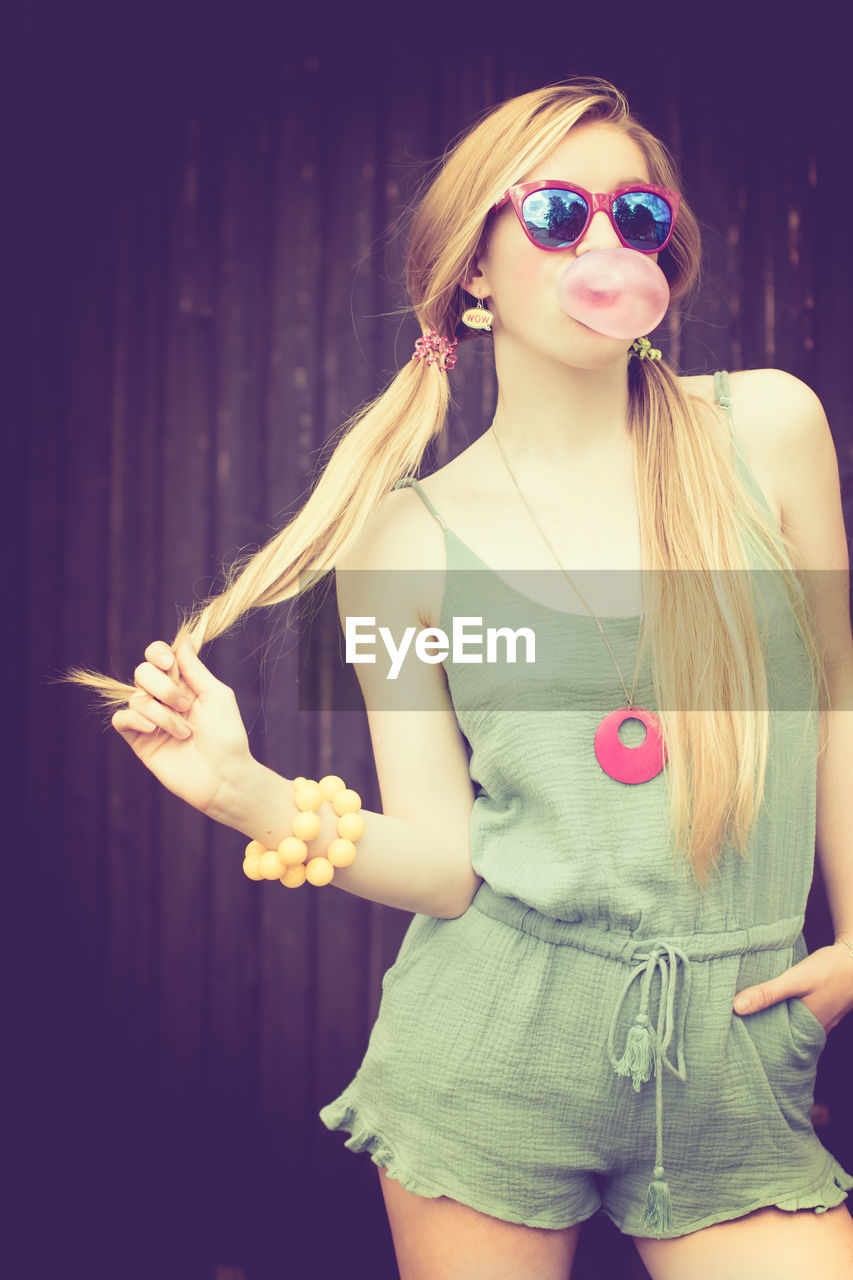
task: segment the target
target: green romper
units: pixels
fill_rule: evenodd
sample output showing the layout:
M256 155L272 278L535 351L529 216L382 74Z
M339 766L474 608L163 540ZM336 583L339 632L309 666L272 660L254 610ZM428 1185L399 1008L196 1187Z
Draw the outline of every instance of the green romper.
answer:
M603 712L625 705L624 692L595 621L589 614L548 608L514 589L458 540L414 481L410 482L444 529L447 568L440 626L450 634L454 615L524 619L571 656L543 706L532 709L494 666L444 661L458 723L471 748L469 769L476 791L469 832L472 866L484 880L466 913L454 920L415 914L394 964L383 978L381 1006L362 1065L344 1092L319 1112L325 1126L349 1132L348 1148L366 1152L404 1187L427 1198L445 1195L499 1219L541 1228L565 1228L603 1209L622 1233L671 1238L769 1206L822 1212L843 1202L853 1180L816 1137L810 1118L816 1069L827 1033L799 997L742 1018L731 1009L736 991L772 978L808 954L801 928L814 869L818 714L784 699L790 680L811 681L806 653L786 603L787 624L774 627L766 649L770 694L770 742L765 798L744 859L729 845L705 893L674 860L663 771L645 784L624 785L605 774L591 747ZM639 617L615 616L601 619L623 673L635 670ZM732 424L734 463L756 500L768 505L741 452ZM637 704L655 706L648 661L638 676ZM731 419L727 374L715 373L716 399ZM644 726L630 719L620 737L628 747L643 742Z

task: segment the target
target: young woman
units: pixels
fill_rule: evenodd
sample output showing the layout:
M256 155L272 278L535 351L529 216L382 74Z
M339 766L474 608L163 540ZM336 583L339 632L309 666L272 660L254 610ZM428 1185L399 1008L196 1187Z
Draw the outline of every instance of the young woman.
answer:
M385 572L394 570L393 623L429 634L466 615L525 624L558 661L539 679L454 657L408 664L405 698L392 710L382 663L360 666L384 810L364 813L356 860L338 859L333 882L348 892L417 913L384 985L381 1009L357 1078L320 1115L378 1164L402 1280L566 1280L582 1222L601 1206L636 1245L654 1280L798 1278L818 1263L823 1277L853 1277L853 1224L844 1202L853 1179L821 1145L809 1120L816 1066L828 1033L853 1006L853 876L850 866L853 652L848 609L848 567L835 450L819 400L800 380L776 370L678 377L647 343L609 337L566 313L558 292L567 265L603 248L631 249L659 265L677 302L698 279L700 237L671 158L608 82L585 78L531 93L498 107L454 147L417 208L411 230L407 285L425 337L384 394L350 425L302 512L213 599L189 618L174 641L149 644L132 686L78 671L116 707L113 725L165 787L258 844L247 860L288 840L297 810L311 807L308 866L341 834L335 811L252 758L233 693L200 662L198 649L249 610L293 598L303 571L337 571L341 619L379 613ZM499 391L494 423L467 450L419 484L412 480L428 443L444 427L456 338L475 337L471 307L488 310ZM814 863L815 825L837 938L808 956L801 930Z

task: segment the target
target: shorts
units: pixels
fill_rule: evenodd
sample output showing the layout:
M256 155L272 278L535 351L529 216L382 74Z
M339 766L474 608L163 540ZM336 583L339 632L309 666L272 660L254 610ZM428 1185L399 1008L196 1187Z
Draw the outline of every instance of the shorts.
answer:
M406 1188L424 1197L447 1196L504 1221L542 1228L564 1229L603 1210L622 1233L663 1238L679 1236L769 1205L822 1212L843 1202L853 1179L821 1144L810 1121L815 1075L827 1033L805 1004L795 997L743 1018L731 1010L736 991L774 976L807 954L799 917L726 932L641 939L590 920L569 923L549 918L513 899L498 896L484 882L466 913L454 920L415 916L394 964L384 977L382 1000L363 1063L345 1091L319 1113L326 1127L348 1131L347 1148L365 1152Z

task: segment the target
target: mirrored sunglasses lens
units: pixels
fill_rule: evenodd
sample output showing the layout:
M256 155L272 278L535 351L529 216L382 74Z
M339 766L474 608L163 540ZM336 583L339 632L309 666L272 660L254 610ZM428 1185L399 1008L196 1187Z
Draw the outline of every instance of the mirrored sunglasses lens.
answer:
M573 192L557 188L540 190L530 194L523 200L522 211L525 224L531 236L538 244L551 248L565 247L575 242L582 232L587 218L587 204L581 196Z
M639 191L627 193L616 198L613 207L614 217L622 235L631 248L653 252L661 247L669 234L672 224L672 210L665 199L653 193Z

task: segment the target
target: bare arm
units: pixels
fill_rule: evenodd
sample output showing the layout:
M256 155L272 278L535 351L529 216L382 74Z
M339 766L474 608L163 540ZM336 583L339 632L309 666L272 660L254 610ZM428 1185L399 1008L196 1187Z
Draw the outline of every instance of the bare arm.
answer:
M820 712L820 742L822 750L817 767L816 850L823 874L835 935L853 939L853 798L850 761L853 750L853 645L849 609L849 559L842 512L837 456L820 399L804 383L780 370L761 370L750 376L760 382L768 412L764 454L777 481L774 487L780 502L784 529L792 541L792 559L810 603L827 668L831 707ZM828 1033L853 1009L853 966L847 951L829 941L777 976L738 993L734 1011L750 1016L791 995L800 997Z
M357 860L349 867L336 869L333 884L355 895L412 912L450 918L463 914L480 883L470 864L469 827L474 798L465 748L440 667L411 659L404 680L395 685L395 710L389 707L382 663L357 668L365 696L384 812L363 811L367 829L357 844ZM214 677L186 644L176 654L182 680L177 686L163 669L173 661L170 646L157 641L146 650L148 661L137 669L136 680L144 692L130 710L116 713L113 724L165 785L217 821L273 848L289 833L294 810L291 782L254 759L248 750L232 691ZM413 537L410 505L394 493L372 519L337 577L340 615L380 613L393 627L424 626L414 585L423 579L415 572L396 579L391 601L382 585L382 571L421 564ZM309 857L322 854L335 836L336 817L327 803L321 807L322 832L309 846ZM191 737L180 740L174 731L182 720L191 730ZM193 699L188 711L177 715L180 695ZM346 778L347 784L358 790L358 779Z
M358 842L356 861L349 867L336 869L332 884L354 895L408 911L449 918L461 915L469 904L480 882L473 874L468 849L468 811L433 808L426 822L429 797L425 789L421 803L407 817L393 816L383 793L383 813L361 810L367 827ZM290 832L290 822L295 812L291 782L253 759L220 799L220 807L207 815L273 848ZM326 803L319 812L323 825L320 835L309 845L309 856L323 853L335 836L336 815ZM439 727L417 734L419 753L444 753L450 745ZM386 745L406 731L399 723L390 733L379 732Z

